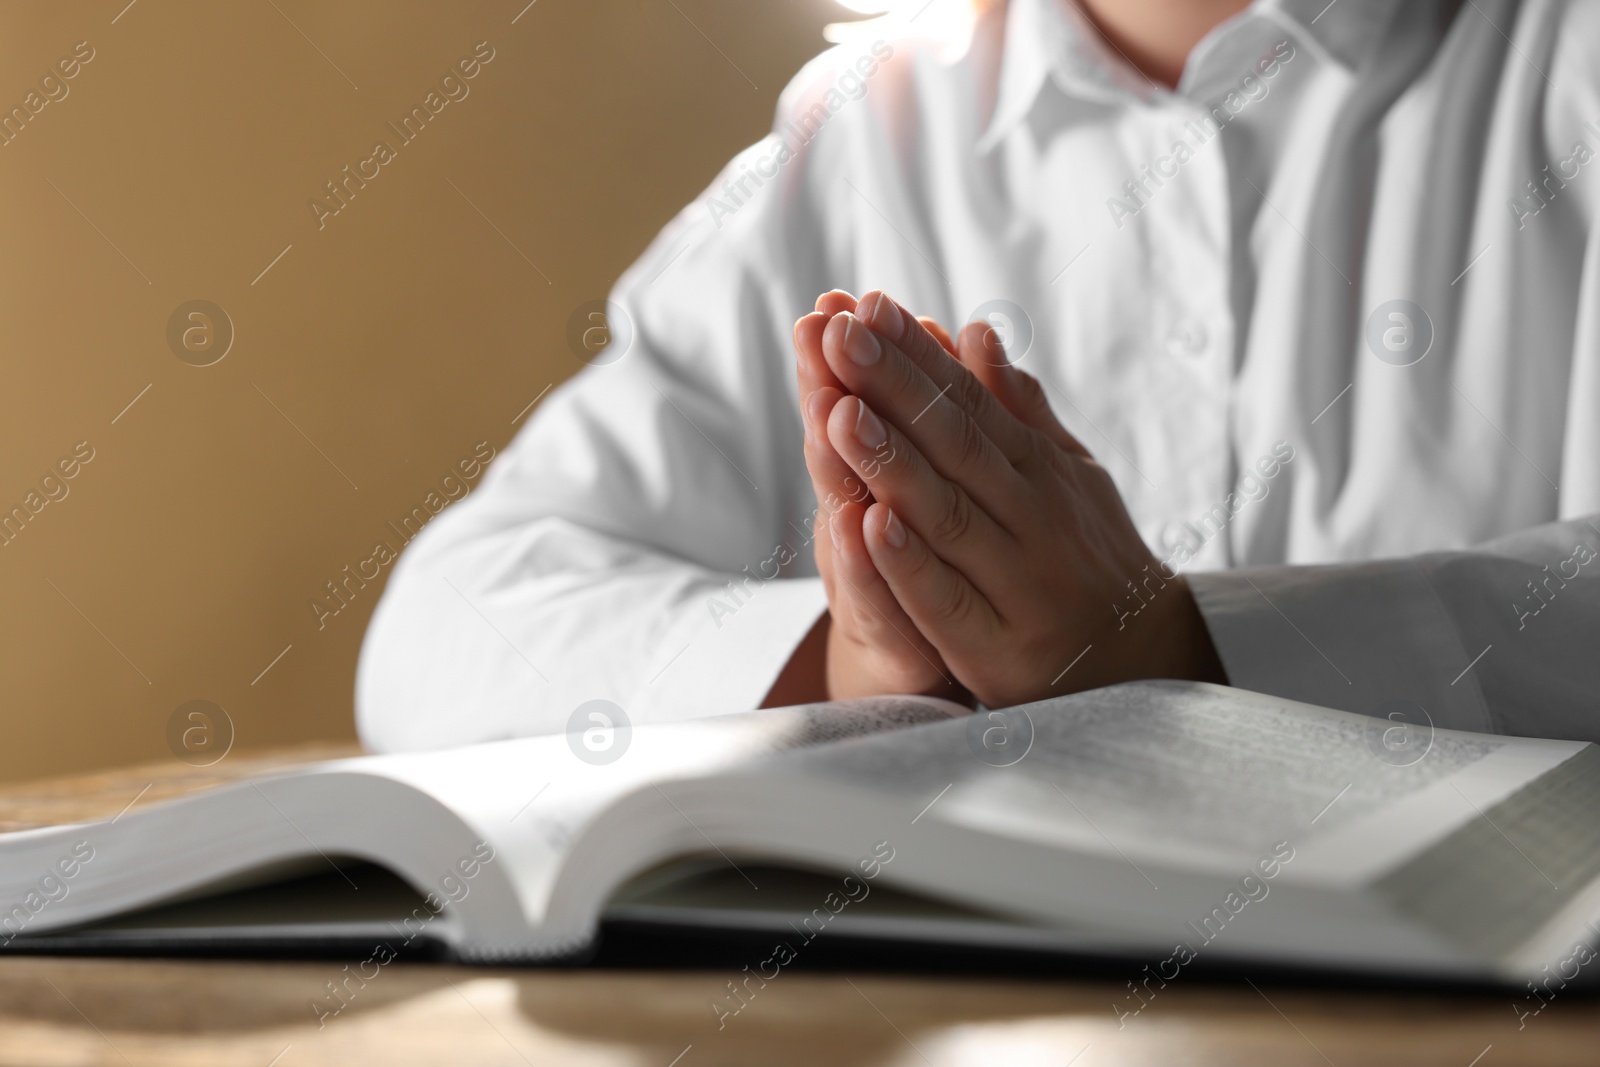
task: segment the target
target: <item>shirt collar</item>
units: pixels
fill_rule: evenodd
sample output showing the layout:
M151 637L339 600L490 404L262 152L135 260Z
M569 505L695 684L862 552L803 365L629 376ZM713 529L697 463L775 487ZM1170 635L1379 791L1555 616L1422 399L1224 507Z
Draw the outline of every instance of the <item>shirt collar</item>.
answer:
M1109 103L1135 99L1148 102L1166 93L1149 82L1108 44L1073 0L1009 0L996 104L987 129L978 142L979 153L987 153L1028 114L1047 78L1071 96ZM1354 72L1373 52L1376 41L1390 21L1400 0L1257 0L1249 8L1212 30L1191 55L1191 66L1201 65L1205 55L1242 20L1265 18L1277 22L1325 60ZM1187 89L1188 71L1179 92Z

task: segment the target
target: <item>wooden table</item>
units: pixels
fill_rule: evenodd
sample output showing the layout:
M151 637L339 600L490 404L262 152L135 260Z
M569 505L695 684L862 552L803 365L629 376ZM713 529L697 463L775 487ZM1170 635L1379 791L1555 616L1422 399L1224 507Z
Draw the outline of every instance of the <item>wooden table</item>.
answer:
M720 1030L709 1004L732 975L716 971L495 970L394 963L320 1028L310 1003L341 970L338 964L12 957L0 959L0 1065L299 1066L317 1064L548 1064L704 1067L711 1065L969 1065L1108 1067L1112 1065L1447 1065L1453 1067L1600 1063L1600 1004L1593 996L1561 995L1519 1029L1511 995L1366 991L1213 980L1175 982L1121 1029L1110 1006L1127 994L1120 980L991 979L784 972ZM234 756L202 772L177 763L19 786L0 791L0 826L9 829L114 815L136 797L140 806L223 780L307 759L347 755L349 749L326 747Z

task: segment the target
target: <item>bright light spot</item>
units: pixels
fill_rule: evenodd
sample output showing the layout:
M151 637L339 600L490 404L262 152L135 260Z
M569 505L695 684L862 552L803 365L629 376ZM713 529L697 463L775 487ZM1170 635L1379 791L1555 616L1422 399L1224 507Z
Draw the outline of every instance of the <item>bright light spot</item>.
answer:
M941 56L952 61L964 55L970 43L977 16L986 3L982 0L835 0L844 8L864 15L877 16L856 22L830 24L824 28L824 38L832 43L868 46L876 40L915 37L933 41L941 46Z

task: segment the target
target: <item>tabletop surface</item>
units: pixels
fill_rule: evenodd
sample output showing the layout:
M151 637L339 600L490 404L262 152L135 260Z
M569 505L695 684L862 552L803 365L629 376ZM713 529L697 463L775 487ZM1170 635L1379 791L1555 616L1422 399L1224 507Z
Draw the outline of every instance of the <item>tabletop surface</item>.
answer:
M1574 1065L1600 1062L1600 999L1560 992L1543 1005L1510 992L1472 994L1289 986L1267 979L1178 979L1157 993L1139 1014L1119 1021L1112 1007L1129 996L1122 980L807 972L799 963L756 991L742 1010L719 1020L711 1005L736 975L715 970L664 971L493 969L390 963L363 984L347 983L343 1010L320 1017L312 1002L331 1004L328 984L346 978L342 963L99 959L14 956L0 959L0 1066L118 1064L290 1067L317 1064L551 1064L698 1067L738 1064L939 1067L982 1064L1065 1067L1192 1064L1350 1065L1374 1064L1500 1067L1505 1064ZM231 756L216 767L196 769L175 762L0 788L0 830L109 817L125 809L293 763L355 754L349 746L326 745Z

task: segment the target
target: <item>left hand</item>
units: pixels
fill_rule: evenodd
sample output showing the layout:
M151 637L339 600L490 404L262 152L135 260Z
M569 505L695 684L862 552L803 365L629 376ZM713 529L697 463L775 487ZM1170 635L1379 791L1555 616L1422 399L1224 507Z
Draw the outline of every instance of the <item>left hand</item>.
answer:
M862 537L862 520L873 497L824 436L831 409L845 393L823 354L822 338L829 319L854 308L857 302L851 295L836 290L819 296L815 312L799 318L794 330L800 409L805 429L804 455L818 505L814 523L813 551L830 607L825 619L820 670L808 660L816 656L810 637L803 643L780 679L817 672L809 688L797 688L799 679L768 699L836 699L890 693L923 693L970 703L970 696L953 680L937 651L909 619L874 566Z
M1141 540L1109 475L1055 418L1037 380L1009 364L992 329L976 322L961 331L953 357L926 327L881 292L861 298L854 312L832 316L823 332L823 354L848 395L834 403L827 420L827 440L872 491L862 528L869 557L899 603L958 679L986 706L996 708L1138 678L1226 679L1202 618L1183 578L1167 571Z

